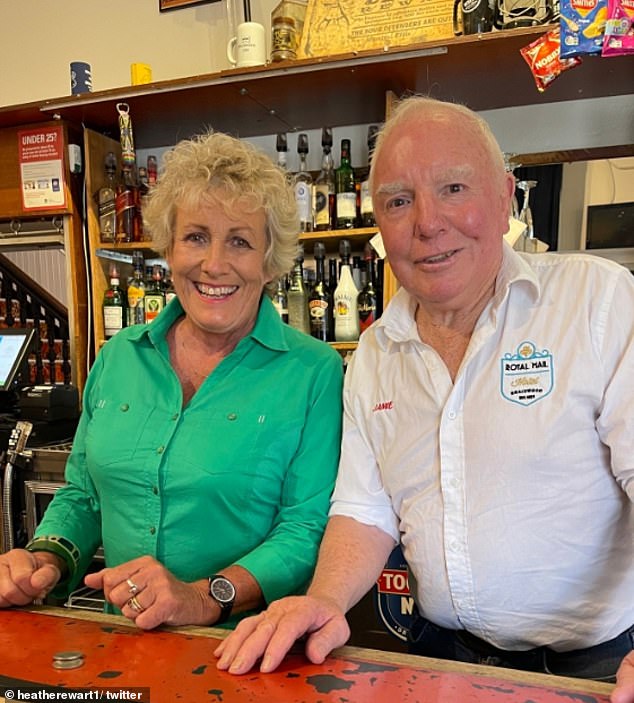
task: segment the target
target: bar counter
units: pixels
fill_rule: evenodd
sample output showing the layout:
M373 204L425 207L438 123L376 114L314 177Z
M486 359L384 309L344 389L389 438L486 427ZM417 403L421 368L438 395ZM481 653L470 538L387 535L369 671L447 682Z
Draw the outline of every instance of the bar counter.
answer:
M275 673L263 675L256 671L238 677L217 670L212 652L227 632L221 629L190 627L141 631L125 618L87 611L41 606L0 611L0 701L81 699L90 700L114 698L155 703L517 703L609 703L610 685L574 679L450 662L396 653L347 647L338 650L321 665L311 665L301 653L291 653ZM53 655L76 650L83 654L83 665L72 669L53 668Z

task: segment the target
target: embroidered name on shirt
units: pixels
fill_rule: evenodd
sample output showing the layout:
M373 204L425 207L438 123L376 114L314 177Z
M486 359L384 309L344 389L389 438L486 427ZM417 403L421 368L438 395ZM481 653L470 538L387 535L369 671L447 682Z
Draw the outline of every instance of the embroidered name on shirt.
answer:
M554 385L554 367L552 354L548 350L538 351L536 345L529 341L524 341L518 346L515 354L506 353L501 360L501 393L503 397L515 403L527 406L545 397L551 393Z
M393 409L393 401L386 401L382 402L376 403L372 410L372 412L380 411L385 410L389 410Z

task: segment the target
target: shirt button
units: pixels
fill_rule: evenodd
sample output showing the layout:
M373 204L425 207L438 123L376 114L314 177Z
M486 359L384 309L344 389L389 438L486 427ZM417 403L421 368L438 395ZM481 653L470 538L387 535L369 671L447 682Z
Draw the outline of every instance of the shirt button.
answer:
M156 533L156 529L155 527L151 527L149 531L151 535L154 535Z
M153 486L152 490L154 495L158 495L159 491L158 487L157 486Z
M237 419L237 414L235 413L230 413L226 416L229 421L233 421Z
M161 446L157 448L157 454L161 454L163 453L165 448L164 446Z
M127 412L129 409L129 404L128 404L125 403L120 406L120 410L123 412Z
M456 418L456 412L452 410L451 409L448 413L448 418L452 420Z
M457 488L461 485L461 483L460 479L456 478L452 478L450 483L452 487Z
M178 420L179 416L179 414L177 413L173 415L171 419L174 421Z

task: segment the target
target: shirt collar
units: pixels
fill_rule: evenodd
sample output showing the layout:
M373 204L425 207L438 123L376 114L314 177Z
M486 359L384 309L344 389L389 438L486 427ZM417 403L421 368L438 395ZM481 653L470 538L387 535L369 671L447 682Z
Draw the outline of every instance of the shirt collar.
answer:
M287 351L289 347L285 338L283 324L277 311L267 295L263 293L255 326L248 337L254 340L260 344L273 350ZM150 325L138 325L138 328L131 332L129 337L130 341L139 341L146 337L156 346L165 338L169 329L179 317L185 314L182 306L178 298L174 298Z
M385 348L389 340L398 343L413 341L420 341L415 320L416 301L405 289L400 288L391 300L384 313L377 324L377 340ZM525 285L529 294L536 300L540 294L540 285L538 277L530 265L528 256L537 256L533 254L524 256L515 251L507 242L503 242L503 253L501 266L497 276L495 291L492 302L493 309L497 309L507 296L512 285Z

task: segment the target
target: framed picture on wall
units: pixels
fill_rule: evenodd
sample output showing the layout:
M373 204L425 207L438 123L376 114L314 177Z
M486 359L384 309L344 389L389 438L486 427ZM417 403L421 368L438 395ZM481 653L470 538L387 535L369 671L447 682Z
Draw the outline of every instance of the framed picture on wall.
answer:
M221 0L159 0L159 8L160 12L183 8L197 5L206 4L213 2L218 2Z

